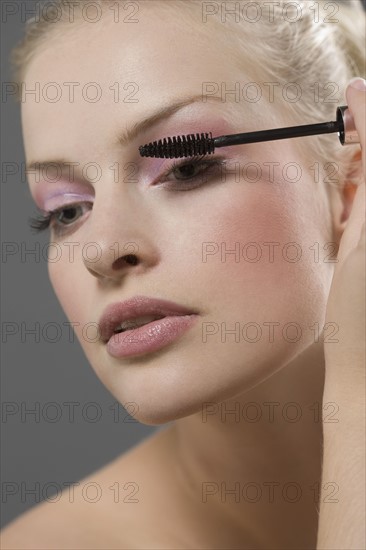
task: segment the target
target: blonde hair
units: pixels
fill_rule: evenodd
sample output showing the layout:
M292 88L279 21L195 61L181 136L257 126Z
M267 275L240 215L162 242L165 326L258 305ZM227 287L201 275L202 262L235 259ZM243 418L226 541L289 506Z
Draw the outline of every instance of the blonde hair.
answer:
M179 11L179 16L195 17L200 9L200 35L208 35L211 40L219 40L230 53L240 72L247 74L250 67L255 74L259 84L274 82L281 87L294 82L301 91L301 98L296 102L287 97L279 100L286 102L286 114L297 124L335 120L336 106L346 104L345 91L347 83L353 76L365 76L365 13L360 0L344 0L311 2L304 0L290 2L286 0L247 2L205 2L198 0L150 0L142 2L144 9L159 2L159 9ZM27 21L24 37L11 53L14 80L20 90L29 63L50 38L61 36L70 21L69 0L56 0ZM342 182L348 173L348 180L358 184L361 160L353 161L355 146L342 147L334 135L313 136L306 142L306 156L318 160L321 167L332 161L338 165L338 176ZM78 0L73 11L77 23L82 21L82 8L88 5L98 5L103 12L117 4L115 0ZM222 13L222 7L227 4L243 6L240 16ZM215 7L214 13L203 19L203 7ZM120 4L138 5L142 1L133 2L119 0ZM329 201L329 189L326 184L323 188L323 193ZM297 143L301 155L305 147ZM244 12L244 6L255 10ZM225 33L215 34L220 27ZM256 14L260 13L260 18L256 20ZM330 218L326 223L330 229Z

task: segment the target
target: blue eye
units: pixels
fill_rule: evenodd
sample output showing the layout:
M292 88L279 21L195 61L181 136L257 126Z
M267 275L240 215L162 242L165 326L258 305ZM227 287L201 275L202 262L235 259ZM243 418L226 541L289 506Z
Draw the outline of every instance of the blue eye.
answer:
M79 204L70 204L46 213L40 213L35 217L30 218L29 223L30 227L36 232L42 232L50 226L54 227L56 233L62 232L63 228L73 224L85 213L83 208L87 205L92 205L92 203L83 203Z
M193 158L174 161L168 170L158 177L157 181L166 187L175 191L187 191L198 187L212 179L219 176L222 178L223 168L226 162L222 157L191 157ZM49 212L39 212L37 216L29 218L29 225L32 230L36 232L41 232L52 226L56 234L60 234L75 223L83 214L86 206L88 210L92 204L87 202L76 204L69 204ZM169 179L172 174L175 179Z

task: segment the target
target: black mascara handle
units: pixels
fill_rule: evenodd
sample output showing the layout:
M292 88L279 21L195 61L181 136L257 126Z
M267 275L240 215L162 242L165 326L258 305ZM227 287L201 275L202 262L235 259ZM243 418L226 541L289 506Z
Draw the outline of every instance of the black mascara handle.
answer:
M219 147L260 142L316 135L332 133L338 132L340 141L342 145L359 143L359 137L355 128L353 118L347 106L342 106L337 108L337 120L334 121L307 125L288 127L269 130L235 134L225 136L221 136L214 138L214 143L215 147Z

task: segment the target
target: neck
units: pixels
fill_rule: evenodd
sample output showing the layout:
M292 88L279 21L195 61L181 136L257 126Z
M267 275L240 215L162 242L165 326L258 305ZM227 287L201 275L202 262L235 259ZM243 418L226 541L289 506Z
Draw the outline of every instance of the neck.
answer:
M204 406L201 412L177 421L173 428L177 452L176 463L177 474L188 498L198 504L198 513L211 515L216 512L231 534L237 532L238 537L251 537L263 547L275 547L275 541L283 548L315 548L318 516L318 505L317 501L321 478L322 436L322 400L324 381L324 367L323 342L312 345L285 367L257 386L246 392L225 401Z

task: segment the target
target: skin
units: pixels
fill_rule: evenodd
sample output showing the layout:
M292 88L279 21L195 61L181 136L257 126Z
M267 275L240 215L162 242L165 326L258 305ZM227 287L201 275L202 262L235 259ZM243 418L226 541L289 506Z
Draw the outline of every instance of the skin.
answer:
M337 266L334 275L327 305L326 318L335 320L340 325L340 342L336 349L325 344L326 371L323 401L331 400L338 403L342 414L340 424L324 424L323 478L336 480L341 488L339 503L335 508L325 499L321 498L320 513L317 548L330 548L335 549L340 547L356 549L366 547L365 517L366 513L365 490L366 407L365 402L365 282L365 216L366 142L365 122L366 116L366 80L359 79L347 88L347 101L354 118L356 127L360 138L362 158L363 182L358 186L349 220L340 243Z
M103 502L89 511L79 494L73 507L64 498L57 507L41 505L23 520L22 532L42 522L43 541L34 539L35 547L68 547L76 542L89 548L108 543L110 548L165 548L314 548L317 540L319 506L314 495L321 482L322 438L321 403L323 398L325 367L323 334L315 340L313 326L344 321L333 309L326 318L328 297L338 295L347 281L331 286L335 263L326 262L324 247L330 238L320 213L326 209L309 167L314 159L305 164L292 140L219 149L231 169L236 163L275 161L281 163L273 182L266 171L256 183L228 175L224 183L217 175L199 188L184 192L169 190L158 178L171 164L171 160L141 160L137 146L164 136L210 131L215 135L286 125L286 110L263 102L258 115L258 105L237 103L212 101L188 105L121 148L115 144L116 136L159 108L185 96L200 94L203 81L237 81L237 69L218 44L202 50L182 32L188 23L165 14L163 33L158 10L134 25L124 25L122 35L118 24L103 25L90 42L85 25L70 39L57 38L57 48L40 51L29 65L25 79L30 88L36 82L99 82L106 100L89 104L77 92L74 104L65 95L58 103L28 101L21 105L26 161L65 158L83 165L89 162L99 163L104 177L93 184L77 172L77 192L93 196L93 206L66 234L50 235L63 252L60 261L48 264L50 279L61 304L95 373L119 402L137 404L134 414L138 421L154 425L175 422L90 477L106 485L132 478L139 486L140 502L133 506ZM106 305L141 294L170 300L199 311L198 322L177 341L156 353L117 360L108 354L104 343L87 341L81 329L88 323L98 323ZM217 254L202 262L202 243L224 243L230 251L237 243L260 242L263 252L262 260L255 263ZM256 343L228 336L222 343L220 332L203 342L202 331L206 323L226 324L228 331L236 322L260 324L263 337ZM203 483L210 482L219 489L223 480L230 490L234 484L254 483L263 491L256 505L248 500L256 494L248 490L238 503L229 494L226 505L220 501L220 490L203 502ZM330 203L332 230L341 237L346 226L354 195L345 193ZM65 180L50 185L29 174L30 192L40 208L56 188L61 195L65 190ZM108 86L117 81L139 83L138 103L113 102ZM122 253L127 242L134 242L138 265L116 262L114 242ZM61 512L67 525L88 525L90 539L56 528L56 518ZM301 180L291 184L281 176L284 165L295 161L302 170ZM288 242L295 242L303 253L299 262L286 261L280 251ZM289 342L281 331L288 322L298 323L303 331L297 342ZM86 243L97 243L101 254L97 262L86 259L81 252ZM296 504L282 495L285 483L295 483L302 495ZM138 182L124 181L124 165L136 162ZM177 64L176 51L184 51L185 61L177 72L170 69ZM272 343L268 336L268 320L278 323ZM327 414L337 414L336 400L330 396ZM270 262L266 242L279 243ZM78 242L72 262L66 241ZM262 416L253 423L254 410L244 408L253 402ZM319 243L320 261L314 261L313 244ZM119 182L109 166L120 164ZM239 420L224 412L236 409L241 413ZM298 421L291 421L296 411L286 406L296 402ZM277 484L272 501L267 485ZM360 216L353 230L360 235ZM145 533L139 528L143 517Z

